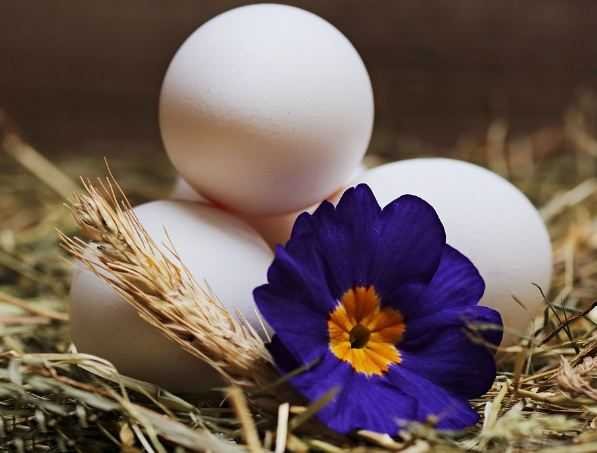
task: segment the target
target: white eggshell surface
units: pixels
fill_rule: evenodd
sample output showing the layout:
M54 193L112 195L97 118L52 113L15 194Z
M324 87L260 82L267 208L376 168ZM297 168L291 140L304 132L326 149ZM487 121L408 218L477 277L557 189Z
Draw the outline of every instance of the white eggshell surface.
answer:
M166 251L166 231L177 253L198 282L207 281L213 291L231 313L240 312L258 332L263 332L252 297L252 289L266 282L267 270L273 258L271 250L253 229L240 220L220 210L202 204L180 201L155 201L134 208L135 213L151 237ZM221 383L217 375L210 367L184 351L139 317L136 311L113 290L81 264L74 275L71 290L71 328L72 338L79 351L104 357L113 363L122 373L163 386L173 391L194 392L206 391Z
M550 288L552 269L552 256L550 240L545 226L538 212L524 195L507 180L483 168L466 162L437 158L427 158L402 161L383 165L364 173L357 181L369 185L382 207L403 194L417 195L429 202L436 210L446 229L448 243L464 253L478 268L486 283L486 291L481 303L496 309L501 313L505 327L504 346L519 339L518 334L525 334L531 320L542 305L542 297L533 283L539 284L546 293ZM525 305L525 309L512 299L514 295Z
M328 197L346 182L363 157L371 136L374 112L372 88L367 71L359 55L345 36L322 18L301 9L284 5L258 4L233 9L210 20L195 31L176 53L166 73L160 99L160 128L165 147L177 171L203 196L230 210L253 215L276 215L302 210Z
M194 190L181 176L177 176L169 196L169 199L176 200L188 201L208 203L208 201Z

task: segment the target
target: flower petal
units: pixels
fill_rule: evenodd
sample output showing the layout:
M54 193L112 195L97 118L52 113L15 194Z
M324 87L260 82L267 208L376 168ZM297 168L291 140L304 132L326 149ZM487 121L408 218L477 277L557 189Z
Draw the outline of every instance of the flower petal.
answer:
M268 272L268 279L269 283L256 288L253 293L256 304L261 314L267 322L274 330L287 344L292 345L292 350L307 362L315 356L328 348L327 320L336 303L332 297L324 281L302 266L281 247L277 247L276 256Z
M472 408L466 399L460 396L454 395L415 372L399 365L391 368L388 378L397 387L416 400L418 404L415 420L426 421L431 415L438 418L437 428L456 430L465 428L473 425L479 420L479 415Z
M496 346L501 342L503 326L500 313L489 307L475 305L464 308L452 308L439 311L420 318L411 319L407 321L406 334L401 344L402 348L406 347L417 349L439 339L449 330L463 332L467 331L475 335L481 335L483 340Z
M403 313L410 319L425 316L448 308L472 306L477 304L485 292L485 284L478 270L468 258L452 247L446 244L444 248L439 266L430 283L423 290L416 288L414 292L409 287L404 291L402 296L413 301L403 308Z
M326 283L324 265L319 258L316 251L308 247L302 248L302 255L298 258L282 246L276 248L274 261L268 270L268 282L271 288L281 295L286 296L302 305L307 305L312 310L327 318L330 311L334 309L337 302Z
M350 188L345 191L336 208L330 202L323 202L312 215L303 214L298 218L287 246L288 253L307 264L303 254L304 246L312 247L324 262L325 277L333 295L337 300L349 289L354 286L370 284L369 275L370 265L378 238L374 226L381 210L368 186L360 185L355 188Z
M276 367L277 367L281 374L285 375L300 368L305 365L301 361L301 359L283 344L278 335L274 335L270 343L266 343L266 347L274 359ZM315 357L312 363L314 363L320 359L321 355L319 357Z
M350 365L337 359L332 353L326 352L304 372L291 378L290 382L296 390L311 402L318 400L331 390L337 388L338 392L335 398L320 410L317 417L330 428L340 433L347 433L360 429L365 429L392 435L397 434L399 421L412 421L417 414L417 404L414 398L408 396L384 377L367 377L354 371ZM281 373L286 374L299 368L302 364L286 347L276 335L268 347Z
M319 361L306 371L290 379L291 385L311 402L323 397L329 390L340 386L339 392L334 400L327 404L317 415L320 420L333 430L342 433L347 433L360 429L365 429L395 435L401 422L417 421L424 422L432 415L439 417L438 427L442 429L461 429L475 424L478 419L478 415L463 397L453 394L414 372L399 365L392 366L385 377L368 377L357 373L347 364L339 360L330 353L326 353ZM269 348L281 372L286 373L298 368L300 364L278 339L275 338Z
M446 310L414 321L407 326L406 336L399 346L401 357L400 366L413 372L457 395L468 398L479 397L490 388L495 378L496 370L494 354L487 346L474 341L471 337L471 329L475 324L486 326L494 325L501 328L501 318L497 312L486 307L475 306L462 310ZM501 340L501 331L493 329L480 331L484 340L495 345Z
M330 428L340 433L347 433L360 429L365 429L393 435L397 434L400 420L412 420L416 413L416 401L411 397L405 394L384 377L368 377L354 371L350 365L337 359L333 354L327 353L313 368L290 379L295 389L312 402L322 397L333 388L338 388L338 393L334 399L320 410L317 417Z
M308 361L323 348L328 346L327 320L345 291L361 280L366 281L371 252L375 247L376 236L370 234L371 227L381 210L368 186L363 185L346 191L336 209L328 202L323 202L313 215L304 213L297 219L290 239L284 247L277 247L275 259L268 271L268 284L256 289L254 295L257 306L265 319L286 344L290 345L297 355ZM361 251L362 246L367 243L372 244Z
M372 283L382 298L382 303L400 309L410 301L398 296L405 285L415 288L422 289L418 284L426 284L431 281L438 268L445 244L446 237L444 228L433 207L420 198L410 195L404 195L386 206L382 212L375 229L379 231L380 236L374 256L373 267L371 271Z

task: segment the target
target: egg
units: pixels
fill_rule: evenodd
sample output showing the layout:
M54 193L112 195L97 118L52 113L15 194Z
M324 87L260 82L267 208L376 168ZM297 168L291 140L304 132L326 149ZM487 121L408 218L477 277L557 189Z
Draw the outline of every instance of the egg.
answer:
M255 231L244 222L218 209L201 204L181 201L156 201L133 208L135 213L150 236L166 252L168 236L182 261L198 282L206 281L215 294L232 314L239 312L259 333L264 331L252 298L252 289L266 282L267 270L273 259L271 250ZM112 362L121 373L160 385L170 390L180 392L203 392L222 384L216 372L210 367L185 351L139 317L136 311L102 280L80 264L73 277L71 288L71 330L72 338L79 351L100 356Z
M309 12L290 6L270 4L258 4L233 9L214 18L197 29L178 50L168 68L162 85L159 107L160 130L166 151L179 173L197 191L217 205L243 214L269 216L302 210L330 196L347 181L363 157L371 137L374 112L373 95L370 79L362 59L347 38L328 22Z
M206 203L208 201L199 194L181 177L177 176L175 180L168 199L177 200L200 202Z
M533 283L538 284L546 293L550 289L552 270L552 254L549 236L544 223L537 210L523 194L507 180L479 166L456 160L436 158L427 158L401 161L380 166L363 174L358 180L370 186L382 207L403 194L412 194L423 198L434 207L443 223L447 234L447 242L465 254L479 270L486 283L486 291L480 303L500 311L504 322L504 346L519 340L519 334L525 334L530 323L543 305L542 296ZM523 303L524 308L514 300L513 296Z

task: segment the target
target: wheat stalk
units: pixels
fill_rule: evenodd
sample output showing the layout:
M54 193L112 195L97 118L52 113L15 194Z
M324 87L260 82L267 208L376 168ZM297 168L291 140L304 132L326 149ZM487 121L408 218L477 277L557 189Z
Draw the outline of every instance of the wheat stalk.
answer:
M181 261L171 243L163 244L167 250L161 249L149 236L134 213L129 202L111 173L107 178L98 180L96 186L88 180L83 180L83 191L75 194L73 203L68 204L85 238L70 238L59 232L62 246L113 288L130 304L135 308L143 319L191 354L212 366L229 384L239 386L247 390L260 388L274 381L277 377L272 364L272 360L261 338L249 324L230 315L206 284L199 285Z

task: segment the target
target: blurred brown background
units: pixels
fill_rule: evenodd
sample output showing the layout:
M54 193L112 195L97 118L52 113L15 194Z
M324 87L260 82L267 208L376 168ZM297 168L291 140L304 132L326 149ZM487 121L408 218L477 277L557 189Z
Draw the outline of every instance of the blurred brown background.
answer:
M556 123L580 87L597 88L597 2L575 0L467 0L325 1L287 1L323 16L347 35L363 57L371 73L376 99L376 146L390 152L399 138L417 137L438 145L452 145L461 134L483 131L494 117L506 118L515 131L523 132ZM16 119L32 142L43 150L98 151L110 155L110 150L123 149L141 153L161 150L157 118L157 100L162 77L175 50L194 29L216 14L249 1L184 0L68 1L0 0L0 105Z

